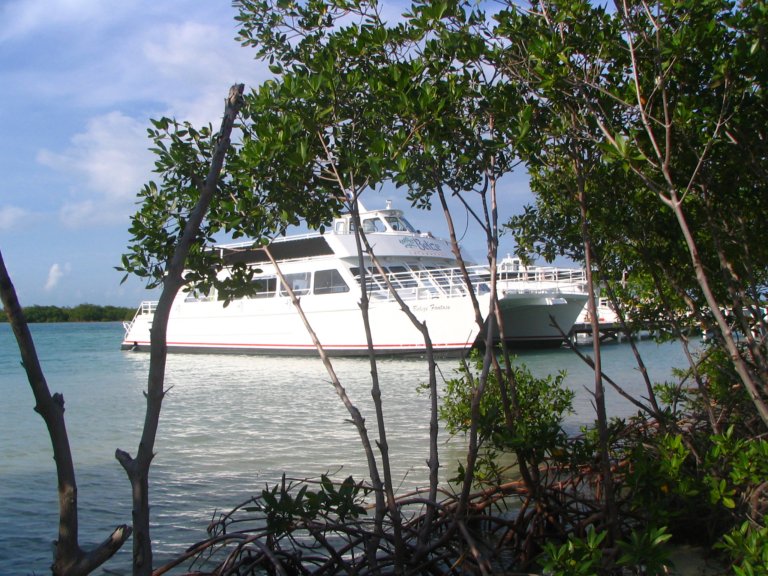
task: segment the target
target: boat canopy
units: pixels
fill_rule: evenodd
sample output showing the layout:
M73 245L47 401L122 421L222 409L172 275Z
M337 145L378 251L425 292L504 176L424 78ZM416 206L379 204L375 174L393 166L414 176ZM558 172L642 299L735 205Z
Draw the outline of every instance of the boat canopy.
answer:
M281 261L334 255L333 251L323 236L311 236L280 242L274 242L269 245L269 249L275 260ZM225 264L229 266L239 263L254 264L269 262L269 258L264 250L260 247L221 247Z

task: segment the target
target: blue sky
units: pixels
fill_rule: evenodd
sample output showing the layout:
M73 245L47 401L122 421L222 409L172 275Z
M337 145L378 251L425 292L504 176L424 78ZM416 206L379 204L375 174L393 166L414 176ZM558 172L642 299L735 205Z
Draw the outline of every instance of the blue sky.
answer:
M228 87L239 81L253 88L269 76L264 65L234 40L236 33L235 11L229 0L0 0L0 227L0 249L23 306L42 304L69 306L86 303L132 306L155 295L146 291L140 281L132 279L121 285L122 274L115 270L129 240L128 229L130 216L135 210L136 193L153 175L146 131L150 119L165 116L218 127ZM502 216L508 216L530 198L524 176L517 176L505 183ZM445 235L440 215L418 212L409 217L417 227ZM396 207L408 208L399 193L372 191L365 204L374 208L393 198ZM483 256L471 235L464 241L476 257Z

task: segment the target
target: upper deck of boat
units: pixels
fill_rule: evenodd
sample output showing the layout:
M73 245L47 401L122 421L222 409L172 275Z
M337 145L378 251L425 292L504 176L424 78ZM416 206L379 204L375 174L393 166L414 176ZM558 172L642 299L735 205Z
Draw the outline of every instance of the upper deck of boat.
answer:
M404 217L402 211L393 209L389 205L385 209L361 212L360 219L362 231L374 246L376 255L380 257L402 257L439 258L447 262L454 259L450 245L447 241L414 229ZM355 225L351 215L345 214L335 219L332 228L325 233L315 232L277 237L271 240L267 246L272 258L279 262L335 256L341 258L357 258L357 245L355 239ZM253 242L243 242L216 246L221 252L226 265L233 265L237 263L258 264L269 262L270 258L263 246Z

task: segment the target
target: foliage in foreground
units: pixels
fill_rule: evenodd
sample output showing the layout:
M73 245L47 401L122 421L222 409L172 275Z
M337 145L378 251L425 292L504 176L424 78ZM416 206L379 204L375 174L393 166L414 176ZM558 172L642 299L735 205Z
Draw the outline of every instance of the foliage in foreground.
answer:
M537 469L542 461L549 456L562 453L569 438L563 428L564 417L571 413L574 393L563 386L564 372L542 378L535 378L525 365L514 365L503 383L493 374L488 376L477 413L472 417L472 384L478 381L478 374L483 365L483 359L476 350L470 359L471 365L463 364L456 378L448 379L440 411L440 416L450 434L467 434L473 424L479 427L479 456L475 479L485 485L502 482L509 470L499 466L499 454L513 453L528 466ZM514 394L514 412L508 419L504 412L503 387L508 387L509 395ZM461 464L456 481L460 481L465 473Z
M726 426L724 433L710 433L699 388L665 384L657 389L667 402L662 420L640 413L627 421L613 420L611 427L611 458L617 484L620 536L612 553L606 554L606 517L601 507L601 479L596 459L596 430L586 427L579 436L569 436L563 428L563 415L570 407L569 391L562 389L562 377L535 379L525 367L516 366L507 381L490 380L477 418L473 419L467 393L475 380L465 366L457 378L448 382L442 413L449 431L467 433L471 422L477 422L487 458L475 477L478 483L490 491L501 485L499 463L504 462L507 476L522 466L535 467L539 473L535 499L529 500L530 491L519 491L518 521L527 533L527 542L509 542L507 553L517 559L514 569L528 568L532 562L551 574L610 574L615 573L662 574L670 564L668 543L690 544L726 552L721 558L739 574L764 573L768 551L768 440L748 433L756 415L740 387L721 387L719 381L728 366L722 357L705 350L698 363L701 370L718 377L707 383L708 401L716 403L717 416ZM502 413L502 386L526 408L506 430ZM521 453L515 439L524 439L525 451Z
M542 569L547 573L567 576L606 573L606 557L602 545L606 534L588 526L582 538L572 532L561 546L555 538L541 540L541 552L535 563L512 562L511 557L521 551L514 547L520 529L526 527L515 514L519 502L530 502L530 496L519 482L511 482L476 492L471 498L472 506L464 518L458 519L455 514L459 501L457 495L443 490L440 502L428 502L417 492L400 496L397 505L404 519L404 547L397 551L390 534L393 527L386 524L384 533L374 528L364 496L368 489L350 478L336 484L325 476L318 480L292 480L269 488L213 521L208 529L210 538L189 548L185 554L157 570L155 574L163 574L184 563L195 574L213 573L223 575L267 573L300 574L395 574L398 564L412 574L489 574L530 569ZM632 532L626 541L618 542L622 556L612 564L624 574L662 574L670 565L665 544L670 536L662 529ZM419 534L427 529L430 536L427 547L419 544ZM440 513L427 523L428 516L425 512L428 507L436 507Z

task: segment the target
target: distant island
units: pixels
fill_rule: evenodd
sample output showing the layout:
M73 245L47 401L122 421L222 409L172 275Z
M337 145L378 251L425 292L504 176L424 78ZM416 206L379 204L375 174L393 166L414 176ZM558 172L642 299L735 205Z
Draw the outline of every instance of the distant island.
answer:
M95 305L86 303L71 307L46 306L34 305L22 308L27 322L32 323L78 322L98 322L130 320L135 313L135 308ZM7 316L4 310L0 310L0 322L7 322Z

